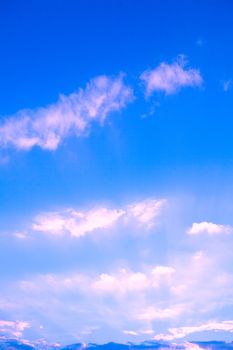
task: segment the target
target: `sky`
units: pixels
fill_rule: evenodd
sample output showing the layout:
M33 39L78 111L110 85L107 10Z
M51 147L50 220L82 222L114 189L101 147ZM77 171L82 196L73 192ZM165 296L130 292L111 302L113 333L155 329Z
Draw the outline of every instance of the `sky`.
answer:
M232 27L233 3L229 0L162 0L38 0L6 1L0 2L0 96L0 310L0 335L32 340L43 339L64 344L73 342L142 341L146 339L177 341L218 339L231 340L233 331L233 202L233 119L233 66Z

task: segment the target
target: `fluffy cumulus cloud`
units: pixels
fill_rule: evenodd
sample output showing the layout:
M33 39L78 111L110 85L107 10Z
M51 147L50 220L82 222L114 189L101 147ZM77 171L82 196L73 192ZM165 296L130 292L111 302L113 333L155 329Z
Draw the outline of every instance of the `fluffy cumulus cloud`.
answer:
M43 149L51 150L55 150L66 136L73 134L79 136L87 133L92 123L95 122L103 124L110 112L117 111L125 107L127 103L133 99L133 93L130 87L124 84L122 75L115 78L110 78L106 76L101 76L94 79L89 82L85 89L81 89L67 96L60 95L58 102L43 108L39 108L34 110L21 110L16 114L5 119L0 126L0 146L5 147L12 146L18 149L24 150L28 150L37 145Z
M66 209L60 212L53 212L43 213L37 216L36 217L32 226L33 230L55 235L59 235L68 234L74 237L80 237L99 229L107 229L120 222L123 224L128 224L131 222L138 223L145 226L147 228L151 228L154 226L157 217L161 212L166 202L164 199L148 199L143 201L131 204L125 207L116 209L103 207L96 207L89 210L80 211L73 209Z
M217 224L210 222L201 222L199 223L193 223L192 225L187 231L188 234L191 235L207 234L211 235L228 234L232 232L232 227L228 225L223 225Z
M146 94L150 95L155 92L163 92L168 95L175 93L184 87L192 87L196 86L198 87L203 84L203 80L199 70L192 68L186 68L186 63L182 56L178 60L170 64L163 62L157 67L154 69L143 72L140 79L144 82L146 89Z

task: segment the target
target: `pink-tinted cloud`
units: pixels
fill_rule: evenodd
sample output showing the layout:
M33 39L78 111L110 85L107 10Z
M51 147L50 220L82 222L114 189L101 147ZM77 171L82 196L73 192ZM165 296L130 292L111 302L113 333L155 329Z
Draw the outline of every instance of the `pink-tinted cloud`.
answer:
M122 75L112 79L106 76L101 76L92 80L87 84L85 89L82 89L67 96L60 95L58 102L47 107L33 110L22 110L12 116L5 119L0 126L0 146L5 147L13 146L18 149L25 150L29 150L33 147L36 146L49 150L55 150L63 140L66 137L72 134L78 136L86 134L93 122L103 124L110 112L117 111L125 107L128 102L132 101L133 97L132 89L124 84Z
M191 227L187 230L187 233L190 235L194 235L207 234L211 235L228 234L232 232L233 230L229 225L223 225L217 224L210 222L202 222L198 223L193 223Z
M28 322L22 321L16 321L0 320L0 333L2 333L9 336L17 337L21 337L25 329L30 328L30 324Z
M101 206L92 208L92 209L80 211L75 209L68 209L58 212L50 212L39 214L35 219L32 228L34 231L38 231L52 235L61 235L68 234L74 237L80 237L99 229L106 229L111 227L116 224L122 219L122 224L128 224L133 223L137 225L143 226L148 229L152 228L165 205L166 201L165 199L147 199L143 201L134 203L122 208L109 208Z
M68 209L63 212L57 212L45 213L37 216L33 225L33 230L55 235L59 235L67 233L75 237L80 237L95 230L100 228L105 229L110 227L124 214L124 210L111 209L100 207L85 211L79 211Z
M163 62L157 67L154 69L146 71L142 73L141 78L145 85L146 93L148 96L155 92L165 92L167 95L175 93L184 87L192 87L196 86L198 87L203 84L203 80L199 70L191 68L186 68L186 62L182 58L170 64Z
M233 321L231 320L226 320L228 321L215 322L217 321L212 321L196 326L189 326L191 327L186 326L184 327L170 328L168 333L166 334L158 334L153 338L156 340L172 340L186 337L187 335L199 332L210 331L226 331L232 333L233 333Z

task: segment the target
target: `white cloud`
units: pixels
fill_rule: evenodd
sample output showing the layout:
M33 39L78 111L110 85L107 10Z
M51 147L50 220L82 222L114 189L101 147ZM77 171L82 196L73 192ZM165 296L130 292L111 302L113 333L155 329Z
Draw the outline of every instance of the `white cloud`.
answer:
M60 213L58 212L45 213L37 216L33 225L33 230L47 233L57 235L61 235L68 232L71 236L80 237L95 230L100 228L105 229L110 227L124 214L124 210L110 209L102 207L99 208L95 208L86 212L76 211L72 209L68 209Z
M80 273L76 273L65 275L47 274L38 276L34 279L30 280L24 280L20 282L20 288L23 290L35 290L50 290L57 291L58 293L66 290L81 291L79 292L88 291L95 293L105 295L112 295L116 297L120 296L121 297L129 293L139 293L147 290L151 290L159 288L167 282L167 278L162 271L159 277L159 271L154 276L154 270L156 270L157 266L148 269L144 272L138 271L132 271L128 269L122 268L112 273L102 273L96 276L88 275ZM161 269L172 269L171 267L163 266L158 266Z
M184 344L184 349L189 350L205 350L205 349L196 344L187 342Z
M153 285L154 287L158 286L158 287L162 284L169 284L171 281L176 270L172 267L168 266L162 266L158 265L152 269L153 281Z
M222 308L232 304L232 293L233 277L223 272L216 256L207 256L203 251L199 251L194 254L177 256L171 265L144 265L138 270L132 270L128 268L121 268L100 272L88 271L90 272L73 271L69 273L64 273L37 275L30 278L13 283L3 289L2 294L11 303L10 310L17 310L18 314L25 315L21 318L27 319L27 313L28 309L43 316L43 325L47 322L47 318L61 320L70 319L75 320L75 324L80 324L80 331L92 321L102 327L112 327L119 330L132 330L140 335L152 333L153 328L165 333L156 335L156 339L163 339L171 340L184 337L192 332L208 330L222 329L233 332L233 321L217 322L210 322L196 326L197 318L196 310L199 310L198 316L199 320L205 319ZM179 327L179 325L188 320L193 327ZM142 330L149 330L150 332L144 334ZM167 329L172 324L174 328Z
M135 218L140 223L147 226L149 228L150 228L154 225L155 221L154 219L159 215L160 215L162 209L165 205L167 200L163 199L159 200L153 199L146 199L146 200L136 203L129 205L127 209L127 213L130 219L131 217Z
M145 272L138 271L136 272L122 268L114 273L110 274L104 273L100 274L97 278L93 280L91 284L91 288L95 291L99 293L108 294L112 294L123 295L129 293L138 293L159 288L165 285L170 283L169 276L175 272L174 268L167 266L156 266L148 268Z
M232 232L232 227L231 227L227 225L223 225L215 224L211 222L201 222L199 223L193 223L191 227L191 228L188 229L187 232L189 235L194 235L205 234L205 233L210 235L227 234Z
M0 333L2 333L9 336L17 337L21 337L25 329L30 328L30 324L28 322L20 321L12 321L0 320Z
M177 319L184 311L183 307L180 305L173 305L173 306L166 308L158 308L151 306L141 310L140 314L138 315L138 319L140 320L147 321L151 322L155 320L164 320Z
M152 271L153 275L158 276L171 276L175 271L176 270L172 267L166 266L164 266L159 265L152 269Z
M128 330L124 330L123 333L127 335L138 336L139 334L139 333L134 331Z
M102 274L93 282L92 287L95 291L103 293L119 294L123 294L131 292L137 292L142 291L146 289L151 285L149 279L147 275L141 272L132 272L125 269L121 269L118 273L114 274L105 274L107 273Z
M51 150L55 150L63 140L63 139L71 134L79 136L87 133L93 121L103 124L110 112L117 111L125 107L127 103L133 99L133 93L131 89L124 84L122 75L112 79L106 76L100 76L90 81L85 88L66 96L60 95L58 102L47 107L33 110L21 110L16 115L8 117L0 126L0 145L5 147L12 146L18 149L28 150L37 145L43 149Z
M225 92L229 91L232 86L232 80L226 80L228 81L224 81L223 84L223 89Z
M163 62L157 67L154 69L143 72L141 76L141 80L145 83L146 90L146 94L149 95L156 91L161 91L167 94L173 94L177 92L181 87L187 87L202 86L203 80L199 71L199 70L191 68L185 68L186 63L182 55L178 60L171 64Z
M147 199L147 200L130 205L125 208L115 209L103 207L98 207L88 210L78 211L74 209L66 209L60 212L53 212L43 213L35 217L32 227L33 230L53 235L58 235L69 234L74 237L80 237L99 229L106 229L111 227L118 222L122 217L122 224L129 224L133 222L137 224L144 225L147 229L152 228L163 207L166 202L164 199L159 200L153 199Z
M17 232L13 235L18 239L23 240L28 238L28 235L26 233L22 232Z
M168 333L166 334L158 334L153 338L157 340L161 339L168 340L172 340L180 338L185 338L187 335L200 332L209 331L225 331L233 333L233 320L227 320L229 321L225 321L217 322L213 321L202 324L198 326L182 327L174 328L170 328Z

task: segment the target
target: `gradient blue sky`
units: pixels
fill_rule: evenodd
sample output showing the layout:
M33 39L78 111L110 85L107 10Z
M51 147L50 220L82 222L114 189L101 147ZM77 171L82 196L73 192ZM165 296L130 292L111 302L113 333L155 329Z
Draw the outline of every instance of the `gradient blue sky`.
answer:
M1 96L0 113L0 283L0 332L5 335L32 339L45 338L51 341L69 342L137 341L150 338L174 340L191 339L231 339L233 331L233 259L232 255L233 233L233 137L232 105L233 89L233 3L229 0L184 1L120 0L47 0L17 1L13 0L0 3L0 92Z

